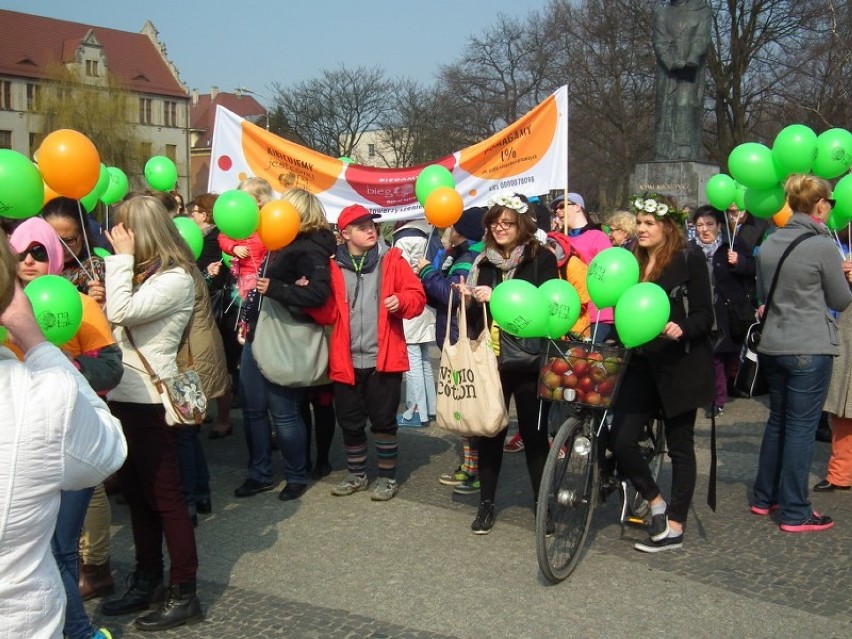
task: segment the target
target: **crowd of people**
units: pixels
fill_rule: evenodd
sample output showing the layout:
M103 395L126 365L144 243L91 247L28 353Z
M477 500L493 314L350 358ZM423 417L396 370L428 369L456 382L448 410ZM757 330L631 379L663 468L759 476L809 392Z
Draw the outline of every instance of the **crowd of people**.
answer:
M681 548L696 482L695 425L699 412L715 421L732 393L743 338L756 317L765 317L758 356L768 384L770 409L749 508L758 517L775 513L784 532L816 532L832 527L831 517L812 511L807 483L815 434L824 410L829 414L834 437L831 463L815 491L844 491L852 487L852 314L852 266L825 225L833 205L830 184L812 176L793 175L785 185L793 216L779 229L732 206L725 212L701 205L688 218L671 198L647 193L600 224L579 193L566 192L549 201L508 193L491 197L487 207L470 207L443 234L423 220L398 223L386 242L375 215L357 203L340 210L335 228L317 196L296 187L279 195L299 213L299 233L289 245L269 251L256 233L239 241L219 233L212 214L217 195L202 194L186 205L168 193L132 193L114 209L110 228L100 231L82 211L77 201L59 197L47 203L40 215L18 224L4 223L10 238L0 241L0 322L9 335L0 355L0 372L9 388L2 405L15 422L0 435L0 596L16 629L43 626L45 636L109 638L107 629L93 628L82 601L112 595L116 587L109 562L110 506L106 486L129 507L136 561L125 590L101 603L103 616L141 613L134 623L140 630L164 630L204 618L196 587L199 564L195 533L199 515L211 512L210 476L200 439L201 425L182 425L163 398L161 383L191 366L198 374L211 407L209 440L223 440L233 434L232 407L241 408L248 474L233 496L250 498L276 487L274 450L283 458L282 502L301 499L314 480L331 474L330 450L339 424L346 473L329 491L339 498L369 489L372 501L391 501L398 493L399 428L422 428L436 418L435 385L429 349L458 339L457 307L468 305L471 338L486 330L500 365L499 380L507 407L513 399L518 433L463 438L459 465L436 479L457 493L480 496L471 532L486 535L495 524L503 454L523 451L535 502L548 452L548 403L537 398L538 363L514 358L518 341L494 322L488 305L495 287L512 278L538 285L558 277L576 287L582 308L570 335L598 342L618 342L612 308L596 308L585 287L586 271L596 255L614 246L633 251L642 282L658 283L671 301L670 318L659 336L635 350L624 373L607 441L621 472L649 504L648 537L636 550L653 553ZM84 313L80 330L60 349L45 342L21 287L45 275L62 275L78 289ZM638 448L646 422L661 414L673 473L669 490L656 484ZM194 220L204 239L195 256L172 219L178 214ZM238 186L262 205L278 197L264 180L250 177ZM34 602L45 589L55 594L48 607ZM375 450L376 469L368 468L370 439ZM108 246L106 258L95 254L95 246Z

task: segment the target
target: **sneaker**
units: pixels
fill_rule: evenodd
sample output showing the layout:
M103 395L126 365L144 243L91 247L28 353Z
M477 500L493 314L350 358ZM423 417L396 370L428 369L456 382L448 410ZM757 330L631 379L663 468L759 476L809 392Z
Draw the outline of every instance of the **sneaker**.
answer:
M92 639L112 639L112 636L108 629L104 628L99 628L92 634Z
M356 492L366 490L368 486L368 481L366 475L360 475L348 474L345 479L331 489L331 494L337 496L343 496L352 494Z
M657 515L652 515L648 530L650 538L652 542L657 542L667 537L670 531L666 514L659 514Z
M476 517L471 526L473 533L479 535L484 535L490 533L494 523L494 507L493 502L487 500L480 502Z
M647 542L642 542L634 544L634 548L639 551L647 553L657 553L669 550L679 549L682 547L683 535L682 533L678 535L669 535L664 537L657 541L651 540Z
M403 413L397 416L397 424L399 427L410 428L422 428L427 425L420 419L419 415L412 415L412 417L408 418L405 417Z
M778 504L774 504L767 507L763 507L754 505L750 506L750 512L756 515L761 516L767 516L771 513L779 510L780 506Z
M503 447L503 451L507 453L513 453L522 452L524 449L524 444L522 439L520 433L516 433L509 441L505 443Z
M460 465L459 467L450 473L445 473L439 476L438 480L440 484L450 486L456 486L464 482L471 475L463 470L463 466Z
M376 501L388 501L394 497L398 492L399 489L398 482L394 479L380 477L377 481L370 499Z
M723 415L723 407L718 405L711 405L705 409L704 413L705 419L710 419L715 416L715 417L719 417Z
M838 485L831 483L828 479L824 479L819 482L812 487L815 492L822 492L845 491L852 489L852 486L844 486Z
M480 491L480 481L478 477L474 475L468 475L464 481L453 488L453 493L465 495L472 494Z
M269 491L274 488L274 484L271 482L262 482L249 478L239 487L234 492L235 497L241 498L253 496L263 492Z
M800 524L781 524L780 529L785 532L795 533L816 532L827 530L833 527L834 523L831 517L823 516L814 511L809 518Z

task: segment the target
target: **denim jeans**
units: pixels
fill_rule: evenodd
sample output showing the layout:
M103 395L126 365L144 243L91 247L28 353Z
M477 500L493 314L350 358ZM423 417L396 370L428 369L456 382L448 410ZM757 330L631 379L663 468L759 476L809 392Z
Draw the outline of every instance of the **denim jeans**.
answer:
M406 399L407 411L414 411L415 406L422 422L428 421L430 416L436 414L436 387L431 363L429 357L429 350L431 343L407 344L407 350L409 361L409 370L405 372L404 376L406 384Z
M181 474L182 488L185 502L191 516L196 513L196 502L210 499L210 475L204 452L200 441L197 427L183 427L176 429L178 455Z
M306 445L306 429L300 410L306 393L306 388L288 388L272 383L263 377L252 355L252 344L248 341L244 347L241 360L240 379L243 407L244 426L249 454L249 479L268 484L272 479L270 415L276 432L278 446L284 460L285 477L288 483L307 484L305 451Z
M809 518L813 512L808 496L808 479L815 434L827 394L834 358L828 355L785 355L775 356L759 354L759 364L763 371L769 388L770 412L762 440L754 489L754 504L764 508L776 504L780 505L780 522L787 524L800 524Z
M62 491L56 527L51 542L51 549L59 569L66 595L66 612L63 633L69 639L90 639L94 631L79 593L78 544L83 524L93 488L87 488L82 490Z

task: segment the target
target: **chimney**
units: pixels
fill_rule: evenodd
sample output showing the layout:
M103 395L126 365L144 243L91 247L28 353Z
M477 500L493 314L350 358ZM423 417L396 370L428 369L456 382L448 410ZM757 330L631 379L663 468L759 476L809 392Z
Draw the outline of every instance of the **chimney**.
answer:
M215 101L217 96L218 96L219 90L217 86L212 86L210 96L211 94L211 102Z
M198 106L199 98L199 92L197 88L194 88L191 93L191 98L193 108Z

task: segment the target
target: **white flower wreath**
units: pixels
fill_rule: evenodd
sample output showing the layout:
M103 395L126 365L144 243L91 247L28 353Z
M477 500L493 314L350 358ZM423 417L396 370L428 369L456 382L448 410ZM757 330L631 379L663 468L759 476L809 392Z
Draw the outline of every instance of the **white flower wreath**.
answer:
M516 195L497 194L489 197L487 204L489 208L499 205L513 210L520 214L525 214L528 210L528 205Z
M657 199L659 196L655 194L649 194L653 197L648 197L649 193L634 197L631 203L636 214L652 214L660 218L669 216L678 221L682 221L684 213L669 205Z

